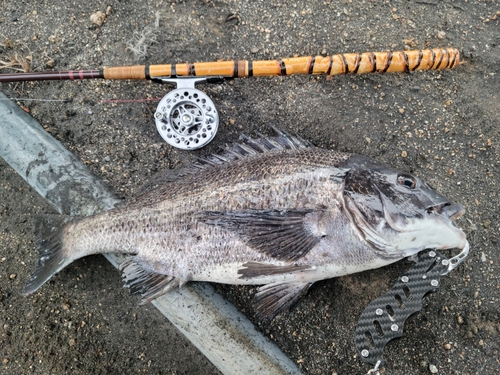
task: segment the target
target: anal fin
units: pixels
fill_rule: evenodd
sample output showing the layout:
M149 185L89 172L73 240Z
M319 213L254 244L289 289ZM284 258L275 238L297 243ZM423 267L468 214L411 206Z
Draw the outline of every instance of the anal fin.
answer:
M279 313L289 308L303 295L307 292L312 283L308 282L294 282L290 283L274 283L265 285L259 288L255 296L256 312L256 316L260 321L268 322L274 318Z
M141 296L141 304L144 304L164 294L177 287L181 284L181 280L173 276L161 274L149 271L145 269L137 262L132 259L129 259L121 264L120 269L123 273L122 277L124 281L124 287L129 288L131 294Z

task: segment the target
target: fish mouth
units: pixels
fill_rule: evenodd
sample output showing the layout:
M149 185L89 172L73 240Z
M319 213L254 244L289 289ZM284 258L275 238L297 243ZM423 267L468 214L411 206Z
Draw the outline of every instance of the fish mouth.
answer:
M435 213L434 214L442 215L446 216L450 220L454 221L464 215L465 211L464 207L458 204L456 204L449 202L443 203L443 204L432 206L426 209L429 214Z

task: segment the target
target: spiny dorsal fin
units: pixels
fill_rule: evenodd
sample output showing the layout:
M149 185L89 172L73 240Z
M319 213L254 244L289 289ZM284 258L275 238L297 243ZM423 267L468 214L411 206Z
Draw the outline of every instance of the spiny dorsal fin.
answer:
M259 134L259 138L252 138L243 134L240 137L243 142L233 144L229 147L219 154L214 154L204 157L197 158L197 162L194 164L194 168L201 169L227 163L233 161L243 159L250 156L280 150L286 150L310 148L314 147L311 143L299 137L280 130L274 127L272 127L276 135L267 137Z
M242 143L234 143L227 148L222 148L221 152L217 154L213 154L203 157L196 157L193 165L191 166L178 169L169 169L156 173L150 181L140 188L135 196L141 195L149 191L158 186L178 180L188 175L192 175L198 173L202 169L209 168L225 164L259 154L280 150L286 150L310 148L316 147L309 142L297 136L295 136L271 126L275 134L272 136L265 136L258 133L258 138L252 138L243 134L240 136Z

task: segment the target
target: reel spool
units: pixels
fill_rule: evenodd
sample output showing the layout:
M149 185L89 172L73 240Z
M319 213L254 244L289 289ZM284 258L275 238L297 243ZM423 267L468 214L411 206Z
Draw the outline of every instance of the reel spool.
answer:
M160 79L162 83L176 83L178 88L170 92L161 100L154 115L157 129L164 140L172 146L185 150L194 150L202 147L209 143L214 137L218 129L219 119L218 113L212 100L205 93L193 87L196 83L207 82L206 78L178 78L174 79Z

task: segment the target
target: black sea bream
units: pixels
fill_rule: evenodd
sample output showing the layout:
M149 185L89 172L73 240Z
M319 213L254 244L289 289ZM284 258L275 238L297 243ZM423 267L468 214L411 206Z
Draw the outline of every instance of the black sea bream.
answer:
M94 216L76 219L57 229L45 233L47 237L40 242L40 260L25 289L25 294L33 293L54 274L78 258L95 253L123 253L129 256L122 269L126 286L147 301L189 281L206 281L230 284L249 284L262 285L256 295L257 311L262 318L270 318L293 303L316 281L385 266L427 248L439 249L462 248L468 246L464 232L451 222L464 213L464 209L436 192L417 177L385 166L370 158L317 148L302 139L278 131L275 137L255 139L246 138L244 143L234 145L222 154L199 160L193 167L172 172L164 178L161 185L114 209Z

